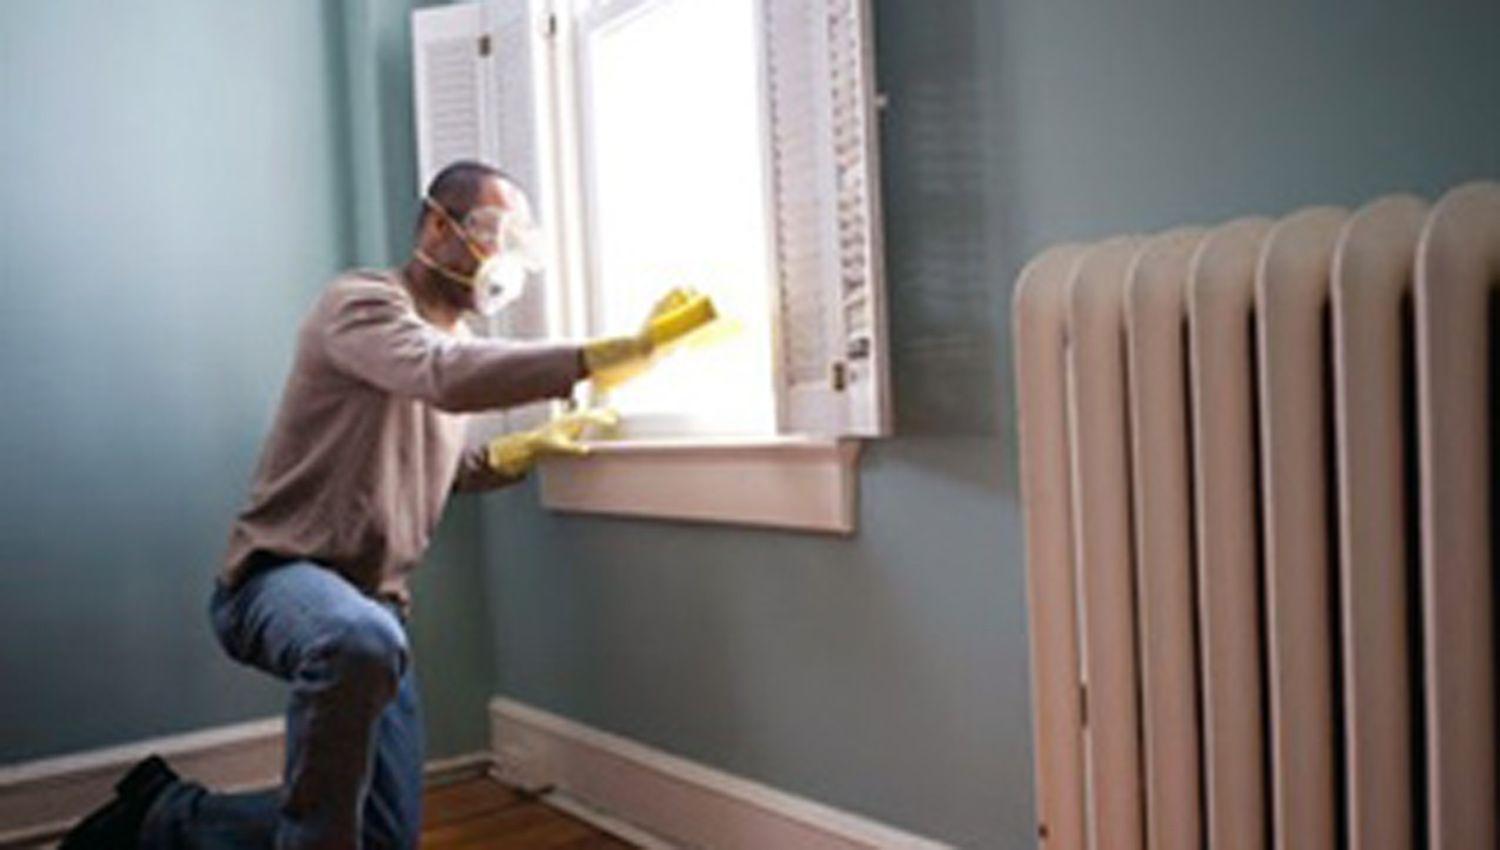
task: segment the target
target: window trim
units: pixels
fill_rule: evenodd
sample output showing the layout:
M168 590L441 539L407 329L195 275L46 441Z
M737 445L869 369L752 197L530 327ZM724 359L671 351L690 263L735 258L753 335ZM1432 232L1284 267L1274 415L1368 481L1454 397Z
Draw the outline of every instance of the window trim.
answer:
M670 437L632 437L591 443L591 457L548 459L537 470L542 506L556 512L773 528L849 536L856 529L860 439L806 434L773 434L749 437L699 433ZM553 82L550 126L557 210L562 224L556 245L559 260L552 293L552 331L578 336L591 328L597 314L594 257L589 244L593 232L592 183L585 171L589 155L584 30L566 0L552 0L553 27L547 57ZM770 309L774 420L784 428L788 391L784 368L781 288L775 276L767 282ZM756 49L759 122L768 128L761 140L762 156L768 164L774 153L769 127L771 105L765 49ZM616 21L650 7L650 0L625 1L602 14ZM765 250L773 270L778 261L774 222L767 225ZM744 500L726 491L726 482L743 489L752 480L757 498ZM762 170L767 202L774 204L774 176L769 166ZM768 38L763 14L755 22L758 44ZM592 402L592 389L584 384L575 396L583 404Z
M593 443L590 457L544 459L539 470L541 501L546 508L561 512L789 529L850 536L857 528L860 438L783 437L718 439L701 437Z
M592 458L547 460L538 471L542 504L552 511L736 525L848 535L856 530L860 448L865 436L800 434L726 437L699 434L670 438L636 437L596 443ZM544 327L531 329L551 337L581 336L593 313L587 282L590 267L582 209L588 185L583 176L580 45L571 5L565 0L484 0L485 18L475 21L477 39L503 16L496 11L507 3L523 3L533 26L532 62L538 161L537 190L550 221L550 266L545 296ZM782 286L768 280L777 426L786 428ZM767 49L757 50L760 120L769 128L771 103ZM523 415L543 415L541 410L508 412L503 418L514 428L537 424ZM773 226L766 232L766 249L775 267L777 244ZM756 15L757 38L764 43L770 38L764 13ZM775 150L769 130L762 137L762 151L768 163ZM774 195L774 178L769 167L762 172L768 197ZM650 6L640 0L616 0L630 8ZM414 18L434 10L414 10ZM548 404L555 415L563 405ZM586 388L576 398L586 402ZM481 111L495 108L487 101Z

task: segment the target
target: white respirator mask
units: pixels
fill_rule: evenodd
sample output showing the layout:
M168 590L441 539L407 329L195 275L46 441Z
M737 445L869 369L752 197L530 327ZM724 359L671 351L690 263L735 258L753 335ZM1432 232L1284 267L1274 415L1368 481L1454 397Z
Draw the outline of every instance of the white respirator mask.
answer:
M464 215L462 223L432 197L424 197L424 204L448 222L478 263L471 275L465 275L438 263L419 247L414 252L416 259L446 277L474 290L474 309L482 315L493 317L520 297L530 274L541 271L543 267L543 239L533 219L530 205L524 193L508 181L502 181L506 205L476 207Z

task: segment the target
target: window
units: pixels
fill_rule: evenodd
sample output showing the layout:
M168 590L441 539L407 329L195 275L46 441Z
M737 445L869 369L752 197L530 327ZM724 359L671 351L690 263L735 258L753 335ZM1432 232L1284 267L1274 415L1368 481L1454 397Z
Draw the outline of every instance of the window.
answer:
M622 412L627 435L774 434L776 430L771 324L770 204L762 155L763 119L758 92L754 0L655 0L624 2L579 2L577 49L583 215L586 225L584 286L591 334L624 331L637 325L666 286L681 283L704 288L738 330L716 345L662 362L657 368L601 399Z
M453 158L476 157L498 162L532 193L553 244L548 269L495 330L517 336L584 336L633 330L655 297L672 285L691 285L710 293L736 331L727 340L671 359L602 400L626 414L621 455L679 445L711 459L713 447L733 446L738 464L760 455L853 463L853 451L806 452L809 445L833 446L840 438L885 436L890 425L869 0L488 0L482 3L417 10L413 19L419 170L422 183ZM547 414L534 409L511 416L519 424Z

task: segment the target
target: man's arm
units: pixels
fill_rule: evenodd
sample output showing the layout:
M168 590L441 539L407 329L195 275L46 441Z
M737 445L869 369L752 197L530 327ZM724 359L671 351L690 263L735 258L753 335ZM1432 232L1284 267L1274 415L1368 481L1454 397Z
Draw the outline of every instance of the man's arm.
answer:
M324 348L335 364L343 371L395 395L419 399L447 412L473 411L508 407L542 399L567 396L574 383L585 376L579 345L569 343L508 341L488 338L462 339L439 331L418 317L403 294L387 282L371 280L345 284L328 297L333 298L323 329Z

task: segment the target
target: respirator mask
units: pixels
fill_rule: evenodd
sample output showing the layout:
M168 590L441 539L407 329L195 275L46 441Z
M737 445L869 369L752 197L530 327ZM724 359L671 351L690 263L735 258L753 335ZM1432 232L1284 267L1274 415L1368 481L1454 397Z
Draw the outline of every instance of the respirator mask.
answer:
M506 206L483 206L472 209L459 221L446 208L430 197L423 197L427 207L447 221L477 262L473 274L465 275L438 263L419 247L413 252L419 261L446 277L474 290L474 309L484 316L494 316L521 296L528 276L543 269L543 251L542 236L533 218L529 202L523 192L508 181L503 181Z

